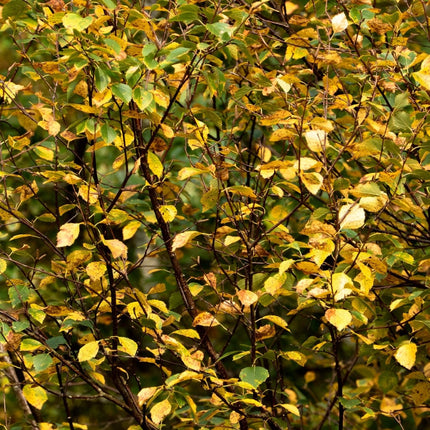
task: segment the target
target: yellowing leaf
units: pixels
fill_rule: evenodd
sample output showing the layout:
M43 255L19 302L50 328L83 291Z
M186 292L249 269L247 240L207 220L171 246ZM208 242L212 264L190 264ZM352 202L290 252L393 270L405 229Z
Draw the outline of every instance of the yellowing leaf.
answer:
M243 306L249 306L257 302L258 300L258 295L251 291L247 290L239 290L237 293L239 300Z
M72 245L79 235L80 229L80 223L66 223L60 227L60 230L57 235L57 247L64 247Z
M154 405L151 409L150 413L152 421L157 425L161 423L165 417L169 414L171 410L171 406L168 400L166 399Z
M340 207L339 213L340 229L357 229L363 226L365 222L365 213L364 209L359 206L355 204L347 204Z
M34 150L39 157L45 160L49 161L53 161L54 157L54 151L53 151L50 149L40 145L36 147L35 146Z
M193 323L192 322L193 327L198 326L210 327L219 325L219 323L215 317L211 314L208 312L202 312L194 318Z
M48 132L51 136L55 136L58 135L61 130L61 124L54 120L50 120L49 122L48 120Z
M352 293L351 289L346 287L353 287L353 282L349 276L342 272L343 273L337 273L333 274L332 279L332 286L334 298L335 302L341 300Z
M340 309L336 309L330 308L332 309L328 309L325 313L325 316L330 323L334 326L340 331L347 327L351 322L352 320L352 316L348 310Z
M12 102L18 92L19 91L25 88L24 86L10 82L5 82L0 85L0 97L2 97L5 101L8 104Z
M298 363L299 365L304 366L307 360L306 356L302 353L298 351L288 351L281 355L283 356L283 357L294 361Z
M302 172L301 174L301 178L303 183L308 190L310 192L315 195L319 192L323 183L323 179L322 175L316 172Z
M345 13L341 12L343 13L338 14L333 17L331 21L333 30L334 33L341 32L347 28L348 26L348 22Z
M124 352L129 355L131 356L135 356L137 351L138 347L137 343L133 340L129 338L125 337L118 337L118 340L120 345L118 346L118 350Z
M117 239L111 239L109 240L105 240L104 239L103 244L108 247L112 254L113 258L121 258L119 257L126 259L127 257L128 248L127 247L124 243Z
M151 172L159 178L161 178L163 173L163 166L157 155L150 151L148 151L147 155L148 165Z
M171 205L164 205L159 207L159 209L164 221L168 222L172 222L175 218L177 214L177 211L175 206Z
M300 412L298 408L294 405L290 404L280 404L281 407L285 409L292 414L300 417Z
M312 131L308 131L304 134L306 141L306 142L310 150L314 152L321 152L325 149L326 145L327 133L323 130L310 130Z
M78 353L78 358L79 362L82 362L90 360L96 356L99 350L99 345L98 341L91 341L86 344L82 347L80 349Z
M104 262L98 261L96 262L92 262L88 264L86 268L86 272L90 279L94 281L98 280L103 277L103 276L106 271L106 265Z
M187 232L180 233L176 235L173 241L172 246L172 251L176 251L175 250L184 246L190 241L194 238L203 233L201 233L197 231L185 231Z
M5 260L1 259L0 260L0 274L5 272L7 268L7 264Z
M159 388L157 387L147 387L142 389L141 389L138 394L138 403L140 407L141 407L146 404L149 399L157 392Z
M399 364L406 368L410 370L414 366L416 359L417 345L411 342L409 342L400 346L396 352L395 357Z
M190 338L196 339L200 339L200 336L196 330L190 329L180 329L171 333L171 335L175 335L173 334L184 336Z
M284 283L286 278L285 274L277 274L270 277L265 281L264 285L265 291L273 296L277 294L282 287Z
M209 169L204 169L192 167L186 167L181 169L178 173L178 180L184 180L196 175L199 175L207 172L208 170Z
M38 386L33 387L30 385L25 385L22 391L23 394L28 403L29 403L36 408L40 410L48 399L47 393L42 387Z
M124 226L123 230L122 228L123 240L127 240L133 237L142 224L141 223L140 221L131 221L131 222Z
M267 315L263 317L260 319L265 319L270 321L275 324L281 327L286 330L288 330L286 321L282 318L278 316L274 315Z

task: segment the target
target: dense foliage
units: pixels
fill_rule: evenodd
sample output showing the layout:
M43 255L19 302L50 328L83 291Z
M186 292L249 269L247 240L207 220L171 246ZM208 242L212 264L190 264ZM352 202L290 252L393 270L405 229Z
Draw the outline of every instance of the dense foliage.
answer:
M4 394L2 417L5 429L297 429L429 429L430 251L430 6L423 0L280 1L217 0L65 1L3 0L1 14L1 46L0 273L1 384Z

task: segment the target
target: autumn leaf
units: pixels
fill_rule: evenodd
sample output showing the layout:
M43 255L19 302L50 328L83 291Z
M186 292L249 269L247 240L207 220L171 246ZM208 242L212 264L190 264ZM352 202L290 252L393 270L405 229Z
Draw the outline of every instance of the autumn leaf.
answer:
M330 308L325 312L325 316L330 323L334 326L340 331L347 327L352 321L352 317L351 313L347 310Z
M187 244L193 239L203 233L196 231L185 231L187 232L180 233L175 236L173 240L172 247L172 251L174 251L177 249L181 248Z
M193 327L199 326L210 327L219 325L219 323L215 317L211 314L208 312L202 312L194 318L193 323L192 322Z
M124 337L119 336L118 339L119 343L118 350L122 351L131 356L135 356L138 349L138 346L136 342L130 338Z
M99 345L98 341L91 341L81 347L78 353L78 358L79 362L89 361L90 360L96 356L99 350Z
M243 306L249 306L257 302L258 300L258 295L251 291L247 290L239 290L237 293L239 300Z
M108 239L110 240L105 240L104 239L103 244L108 247L112 254L112 257L116 259L117 258L122 258L126 259L127 257L128 249L126 245L124 243L117 239Z
M160 178L162 177L164 168L161 162L157 156L157 155L150 151L148 151L147 156L148 164L149 168L153 174Z
M171 405L168 399L166 399L162 401L158 403L157 403L151 408L150 413L152 421L157 425L161 423L168 414L170 413L171 409Z
M409 342L404 344L399 347L394 355L398 363L409 370L414 366L416 360L417 346L414 342Z
M47 392L42 387L38 386L25 385L22 391L25 398L31 405L40 410L48 399Z
M60 230L57 235L57 247L64 247L73 245L73 244L79 235L80 229L80 223L66 223L60 227Z
M346 204L341 207L339 211L339 215L340 229L357 229L363 226L365 222L365 210L356 204Z

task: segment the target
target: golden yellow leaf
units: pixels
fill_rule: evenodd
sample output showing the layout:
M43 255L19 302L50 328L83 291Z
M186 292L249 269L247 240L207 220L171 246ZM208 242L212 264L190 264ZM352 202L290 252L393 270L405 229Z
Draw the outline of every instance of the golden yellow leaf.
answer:
M164 419L170 412L171 411L171 407L170 402L166 399L156 404L151 408L150 413L152 421L157 425L161 423Z
M30 385L25 385L22 391L24 396L28 403L29 403L36 408L40 410L48 399L47 393L46 392L42 387L38 386L33 387Z
M327 142L327 135L326 131L322 130L312 130L308 131L304 134L306 142L310 150L314 152L321 152L325 150Z
M281 404L279 405L288 411L288 412L292 413L292 414L300 417L300 412L298 408L294 405L290 404Z
M273 296L277 294L282 287L284 283L286 278L285 274L277 274L270 277L265 281L264 286L265 291Z
M215 317L211 314L208 312L202 312L194 318L193 323L192 322L193 327L198 326L210 327L219 325L219 323Z
M160 206L159 210L165 222L172 222L175 218L177 214L177 210L175 206L171 205L162 205L164 206Z
M416 358L417 349L417 345L411 342L409 342L400 346L396 352L395 357L399 364L406 368L410 370L414 366Z
M140 390L137 396L138 396L138 403L140 407L141 407L146 404L149 399L157 392L159 388L154 386L152 387L147 387Z
M325 316L330 323L334 326L340 331L347 327L349 323L350 324L352 320L352 316L348 310L330 308L332 309L328 309L325 313Z
M95 261L97 262L92 262L87 265L86 270L87 275L89 276L91 280L96 281L103 277L103 276L106 271L106 265L104 262L100 261Z
M60 227L60 230L57 235L57 247L64 247L72 245L79 235L80 229L80 223L66 223Z
M304 366L307 360L306 356L302 353L298 351L288 351L281 355L285 358L287 358L294 361L298 363L299 365Z
M140 227L142 225L140 221L131 221L123 227L122 232L123 236L123 240L127 240L131 238L135 235L137 231Z
M340 229L357 229L363 226L365 222L365 210L356 204L347 204L340 207L339 213Z
M249 306L257 302L258 300L258 295L251 291L247 290L239 290L237 293L239 300L243 306Z
M91 341L81 347L78 353L78 358L79 362L82 362L90 360L96 356L99 350L99 345L98 341Z
M332 275L332 288L335 302L343 299L352 293L352 289L347 287L353 287L353 282L349 276L342 272L343 273L336 273Z
M137 343L133 340L129 338L125 337L118 337L119 344L118 349L120 351L124 352L129 355L131 356L135 356L138 349L138 347Z
M175 250L184 246L190 241L194 238L198 236L203 233L196 231L188 231L181 233L177 234L173 240L172 247L172 251L176 251Z
M150 151L148 151L147 155L148 165L151 172L159 178L161 178L163 173L163 166L157 155Z
M34 148L34 150L39 157L45 160L49 161L53 161L54 157L54 151L41 145L38 146Z
M122 258L126 259L127 257L128 248L127 247L124 243L117 239L110 239L108 240L103 240L103 244L108 247L112 254L113 258Z
M314 195L318 193L321 188L323 184L323 179L322 175L316 172L302 172L300 177L301 177L303 183L310 193L314 194Z
M286 330L288 330L287 326L288 326L286 321L282 318L278 316L274 315L267 315L259 319L263 320L262 319L268 320Z

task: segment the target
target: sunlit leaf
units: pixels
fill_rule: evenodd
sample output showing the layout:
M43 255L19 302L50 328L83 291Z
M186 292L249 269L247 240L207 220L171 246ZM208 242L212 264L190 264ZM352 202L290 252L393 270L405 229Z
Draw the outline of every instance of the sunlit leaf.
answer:
M80 223L66 223L60 227L60 230L57 235L57 247L64 247L73 245L73 244L79 235L80 229Z
M397 350L394 356L399 364L406 368L410 370L414 365L416 360L417 346L414 342L409 342L400 346Z
M99 350L99 345L98 341L91 341L81 347L78 353L78 358L79 362L82 362L90 360L94 358L97 354Z

